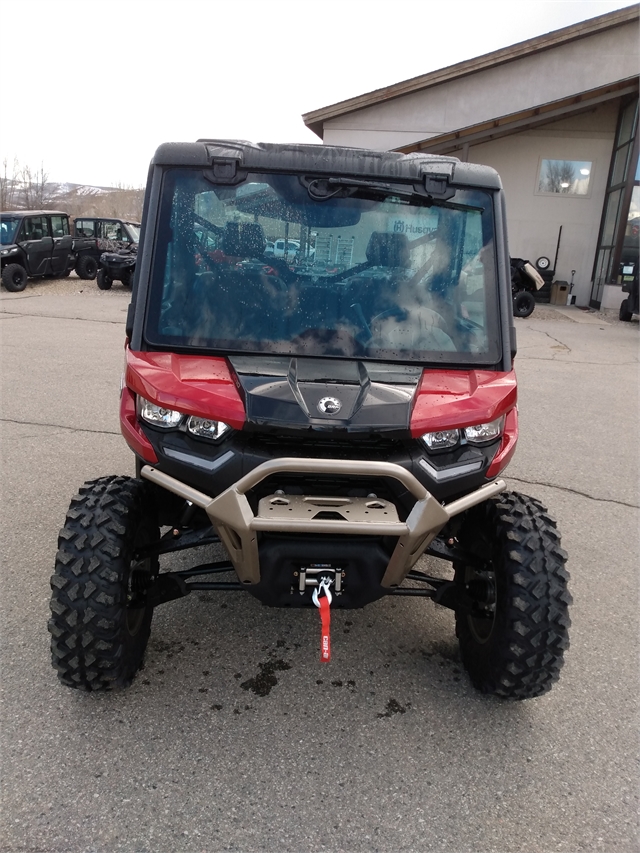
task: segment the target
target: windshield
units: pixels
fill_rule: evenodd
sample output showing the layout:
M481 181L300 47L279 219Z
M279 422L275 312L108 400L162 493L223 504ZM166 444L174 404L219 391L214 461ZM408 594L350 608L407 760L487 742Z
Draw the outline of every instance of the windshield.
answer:
M377 182L253 173L236 186L216 186L197 170L171 169L165 173L152 280L152 295L145 333L148 344L162 348L183 348L219 352L263 352L302 356L328 356L421 362L495 364L500 356L493 234L492 198L488 192L459 190L447 202L435 202L408 185L392 187Z
M125 223L124 226L129 236L130 241L135 243L139 243L140 231L140 226L129 223Z
M17 217L2 217L0 226L1 240L2 245L9 245L15 242L16 231L21 219Z

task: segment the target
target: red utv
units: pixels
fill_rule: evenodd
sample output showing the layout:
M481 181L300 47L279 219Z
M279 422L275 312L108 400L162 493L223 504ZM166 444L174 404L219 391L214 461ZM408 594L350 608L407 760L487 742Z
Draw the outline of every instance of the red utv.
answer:
M558 678L568 640L568 578L556 524L538 500L507 490L501 475L515 451L517 436L515 338L503 191L494 170L448 158L328 147L203 140L194 144L162 144L151 163L132 300L127 321L126 365L120 415L123 434L136 458L136 477L110 476L87 482L73 499L59 540L50 617L53 662L64 685L92 691L128 686L141 666L155 606L198 590L239 591L275 607L320 607L326 625L331 608L360 608L386 596L421 596L454 611L462 661L477 689L519 700L544 694ZM228 558L176 570L161 565L166 554L222 542ZM296 264L264 251L280 239L296 244ZM426 555L450 563L449 574L431 573ZM328 631L323 631L322 658L328 658Z

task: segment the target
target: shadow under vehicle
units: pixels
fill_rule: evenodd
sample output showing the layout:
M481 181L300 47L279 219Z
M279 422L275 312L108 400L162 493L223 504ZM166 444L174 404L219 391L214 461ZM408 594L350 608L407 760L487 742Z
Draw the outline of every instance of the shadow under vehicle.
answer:
M64 685L90 691L128 686L141 667L155 607L200 589L253 595L268 607L319 607L322 619L320 661L329 660L331 608L360 608L386 596L420 596L454 611L463 664L479 691L522 700L545 693L558 678L568 640L570 598L565 560L556 523L538 500L507 490L501 475L515 451L518 431L514 325L503 190L496 171L452 158L332 147L203 140L159 147L151 164L136 275L126 325L126 361L120 408L121 431L135 456L137 477L107 476L85 482L72 502L59 539L51 590L52 661ZM187 569L168 570L160 565L164 556L214 543L224 544L228 559L200 563L196 551ZM265 253L265 234L284 234L301 247L296 265ZM448 574L434 577L417 562L426 554L448 563Z

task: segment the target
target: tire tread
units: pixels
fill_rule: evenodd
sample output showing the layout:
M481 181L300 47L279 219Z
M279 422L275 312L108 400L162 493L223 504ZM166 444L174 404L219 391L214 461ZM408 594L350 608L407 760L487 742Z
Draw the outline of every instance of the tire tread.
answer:
M112 476L87 481L72 499L64 525L59 535L54 574L51 579L52 598L50 603L51 615L48 625L51 636L52 663L61 681L69 686L92 691L129 686L140 666L150 629L151 611L146 615L138 637L129 649L122 628L126 604L126 583L135 527L145 515L146 488L142 481L122 476Z
M558 679L569 644L570 620L568 610L572 598L567 586L569 577L566 567L567 554L561 547L556 522L539 501L517 493L505 493L482 504L483 526L493 528L496 537L493 561L499 564L506 577L506 599L503 603L503 616L498 637L491 645L491 651L480 656L466 625L466 614L456 613L456 629L460 640L462 659L475 686L483 692L509 698L525 699L545 694Z

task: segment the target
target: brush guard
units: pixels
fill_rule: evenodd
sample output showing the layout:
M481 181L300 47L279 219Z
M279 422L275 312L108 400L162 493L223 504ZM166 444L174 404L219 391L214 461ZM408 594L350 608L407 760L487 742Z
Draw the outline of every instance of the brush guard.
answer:
M446 606L446 588L441 581L411 570L450 519L506 489L506 483L500 479L446 505L440 504L412 474L398 465L388 462L285 458L264 462L214 499L151 466L143 466L140 473L143 478L204 510L229 554L230 563L219 564L218 572L233 567L240 583L216 584L215 588L239 589L261 582L258 536L260 532L326 535L394 536L397 540L380 585L391 593L413 593L409 589L398 590L405 577L435 586L435 593L416 589L417 594L428 595ZM290 496L278 492L260 500L257 515L253 511L246 495L266 478L284 473L387 477L398 480L417 501L405 521L400 521L395 507L391 502L370 498ZM165 575L159 576L167 587L163 596L160 589L150 591L152 598L166 601L185 594L193 584L186 585L185 578L217 570L212 564L174 574L175 583Z

